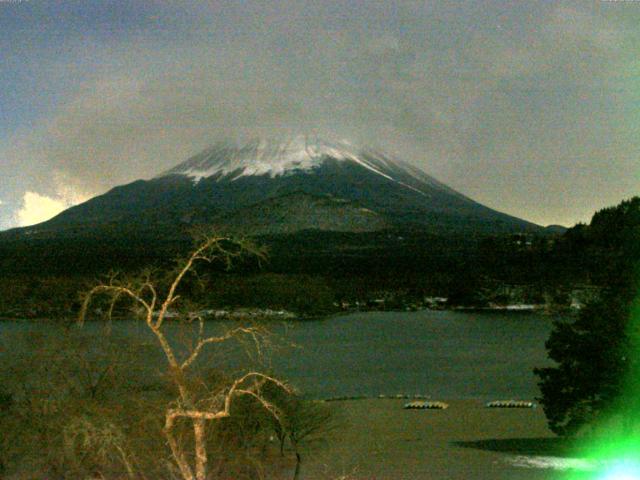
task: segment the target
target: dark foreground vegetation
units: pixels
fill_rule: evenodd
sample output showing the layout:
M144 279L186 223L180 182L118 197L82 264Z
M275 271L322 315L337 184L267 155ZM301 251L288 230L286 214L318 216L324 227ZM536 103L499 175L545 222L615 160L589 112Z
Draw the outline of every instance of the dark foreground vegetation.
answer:
M0 455L0 474L5 478L27 479L108 478L205 480L215 478L298 478L308 446L331 427L331 417L322 404L302 400L291 386L266 369L268 357L274 342L270 332L258 323L241 322L219 327L216 333L205 333L204 321L192 299L188 299L189 283L197 283L196 264L220 264L230 268L232 262L244 257L262 258L262 251L252 244L214 236L200 238L190 255L177 260L173 268L158 273L145 270L130 276L114 274L83 294L78 323L60 322L23 337L2 338L2 367L0 371L0 428L3 434ZM131 339L110 333L111 322L118 313L125 312L139 321L151 341L133 344ZM236 342L246 353L247 361L235 372L222 369L225 350L220 347ZM81 327L85 320L96 316L107 321L103 336L85 336ZM203 357L211 349L216 355Z
M0 478L41 480L98 478L107 479L169 479L180 478L165 436L165 415L167 407L178 395L169 371L160 364L149 365L149 358L158 358L156 345L137 342L116 333L91 335L73 325L50 324L46 330L2 338L2 365L0 372ZM206 446L209 456L208 478L293 478L296 467L296 455L300 455L302 468L314 451L325 442L333 422L325 404L303 400L295 394L285 396L274 388L267 388L262 395L279 409L279 422L253 398L246 396L235 401L228 417L210 425L206 433ZM232 373L200 365L190 376L194 391L203 394L228 388ZM175 436L187 450L193 447L193 429L186 422L176 425Z

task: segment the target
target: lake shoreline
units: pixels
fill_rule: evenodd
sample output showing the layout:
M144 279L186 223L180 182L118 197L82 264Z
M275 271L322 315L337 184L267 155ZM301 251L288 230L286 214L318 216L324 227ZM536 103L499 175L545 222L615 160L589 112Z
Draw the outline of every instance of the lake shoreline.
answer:
M443 308L395 309L362 309L342 310L320 314L304 315L284 310L260 309L247 309L246 308L210 310L203 315L204 321L229 321L248 320L252 319L269 322L302 322L330 320L339 317L356 314L379 313L394 313L398 314L420 312L446 312L510 314L535 314L545 316L574 315L578 310L574 308L553 309L544 304L526 305L515 304L513 305L481 307L461 306L454 306ZM62 324L77 321L77 316L44 317L38 316L31 317L27 315L17 316L0 315L0 322L18 322L22 321L55 323ZM130 321L129 317L114 317L112 321ZM89 317L85 322L99 322L104 320ZM167 321L177 317L169 315Z

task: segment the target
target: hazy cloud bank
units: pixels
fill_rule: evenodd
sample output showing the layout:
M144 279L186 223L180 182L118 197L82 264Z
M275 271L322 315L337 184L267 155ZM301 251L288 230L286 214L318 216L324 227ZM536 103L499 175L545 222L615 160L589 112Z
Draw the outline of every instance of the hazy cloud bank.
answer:
M222 137L272 134L292 130L349 139L397 154L453 187L486 204L539 223L569 223L586 218L594 210L638 191L639 181L625 172L636 171L639 146L637 109L631 108L639 94L633 83L639 68L635 59L640 9L617 5L593 7L582 3L485 3L403 2L399 4L347 2L316 5L304 2L280 2L277 6L247 3L224 8L217 2L205 2L187 11L171 6L150 8L143 27L104 39L85 34L65 38L66 50L37 70L41 86L55 90L58 102L27 128L22 127L0 141L4 170L15 176L4 188L23 203L14 218L20 225L119 184L157 174ZM51 172L59 172L66 188L50 180Z

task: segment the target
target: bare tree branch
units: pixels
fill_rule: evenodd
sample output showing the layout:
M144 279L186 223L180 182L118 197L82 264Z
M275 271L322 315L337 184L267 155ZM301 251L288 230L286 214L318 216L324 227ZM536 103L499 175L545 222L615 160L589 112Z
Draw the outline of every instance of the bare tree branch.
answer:
M221 343L233 338L242 333L252 335L255 339L255 328L249 327L238 327L231 330L222 336L214 337L210 337L202 339L201 337L203 329L203 322L201 319L199 333L200 337L194 349L187 359L181 364L181 368L184 369L188 368L197 358L204 346L215 343Z
M140 312L150 330L154 335L165 354L173 381L179 392L177 407L170 407L166 409L164 432L174 460L183 480L205 480L207 473L206 422L229 417L234 398L245 395L253 398L280 422L280 414L276 406L262 395L261 390L266 383L273 383L286 392L292 392L287 385L273 377L257 372L249 372L233 381L229 385L208 398L198 400L199 394L193 388L194 383L187 376L187 371L198 358L206 346L223 343L233 338L249 337L259 355L263 354L263 344L267 337L267 331L255 326L242 326L230 329L222 335L204 337L204 320L200 314L188 314L185 319L189 323L197 321L197 335L190 351L184 359L179 360L163 329L170 308L178 302L181 296L177 293L185 276L192 271L197 262L222 262L226 268L230 268L234 260L249 254L260 261L265 259L265 251L246 240L235 240L223 236L207 234L189 256L178 262L166 294L161 294L149 271L143 272L139 277L122 281L117 274L111 274L107 282L93 287L84 297L79 317L81 325L85 320L91 303L96 296L105 295L109 297L108 319L113 317L116 306L123 297L127 297ZM189 457L174 434L176 423L181 418L191 420L194 434L194 465L190 465Z

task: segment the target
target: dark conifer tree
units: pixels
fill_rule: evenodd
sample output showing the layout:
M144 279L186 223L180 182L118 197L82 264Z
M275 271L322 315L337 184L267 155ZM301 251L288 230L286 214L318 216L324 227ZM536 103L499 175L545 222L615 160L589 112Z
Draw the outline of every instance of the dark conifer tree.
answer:
M630 414L638 405L638 392L632 387L640 369L639 323L637 302L640 249L640 198L636 197L617 206L597 212L588 227L580 227L580 254L589 257L589 266L605 287L597 299L586 305L573 322L557 321L546 345L549 357L557 363L555 367L535 369L536 374L540 377L541 399L551 430L562 435L569 435L613 412L632 418ZM566 236L570 243L575 237L570 230Z

